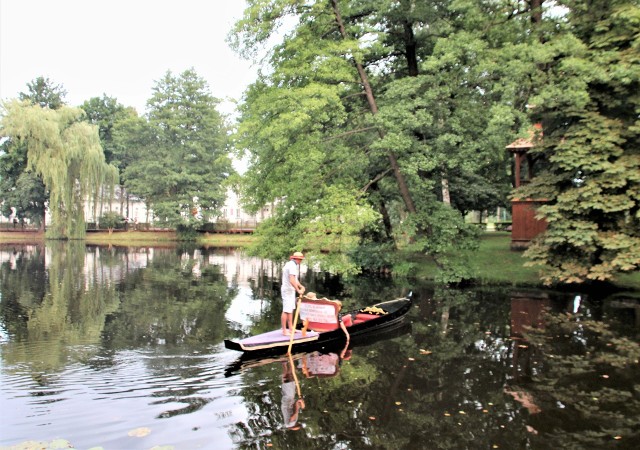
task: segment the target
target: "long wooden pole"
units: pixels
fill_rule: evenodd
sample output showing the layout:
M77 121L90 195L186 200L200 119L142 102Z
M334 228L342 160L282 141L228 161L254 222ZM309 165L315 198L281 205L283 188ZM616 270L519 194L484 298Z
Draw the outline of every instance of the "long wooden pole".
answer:
M294 363L291 353L288 354L289 360L290 368L294 379L297 390L298 398L301 398L301 390L300 385L298 380Z
M302 296L299 296L298 299L295 312L294 317L292 324L292 328L290 331L291 335L287 353L289 355L291 355L291 353L294 337L297 324L298 317L300 309Z

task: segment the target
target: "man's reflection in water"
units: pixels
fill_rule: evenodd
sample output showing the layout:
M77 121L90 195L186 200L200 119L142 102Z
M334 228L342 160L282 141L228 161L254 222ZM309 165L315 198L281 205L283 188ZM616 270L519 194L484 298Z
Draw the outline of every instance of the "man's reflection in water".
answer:
M305 408L304 400L301 397L297 379L295 374L292 359L283 362L282 389L282 396L281 407L285 425L287 429L293 430L297 430L301 428L298 419L300 410Z

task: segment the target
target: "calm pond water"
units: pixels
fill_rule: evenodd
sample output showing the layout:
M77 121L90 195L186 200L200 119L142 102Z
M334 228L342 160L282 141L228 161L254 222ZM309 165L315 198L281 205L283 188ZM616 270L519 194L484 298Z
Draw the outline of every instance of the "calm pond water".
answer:
M297 354L292 357L241 362L238 353L224 349L223 339L262 332L279 327L279 265L246 257L236 250L193 248L122 248L89 247L76 243L57 243L44 246L0 246L0 448L9 448L28 441L67 440L74 448L133 449L477 449L637 448L640 437L640 378L639 374L640 310L637 293L560 292L509 288L449 289L399 280L364 277L348 281L304 268L302 276L308 291L343 300L346 309L413 293L414 304L402 327L359 341L345 351ZM290 421L291 404L300 396L304 404L296 420Z

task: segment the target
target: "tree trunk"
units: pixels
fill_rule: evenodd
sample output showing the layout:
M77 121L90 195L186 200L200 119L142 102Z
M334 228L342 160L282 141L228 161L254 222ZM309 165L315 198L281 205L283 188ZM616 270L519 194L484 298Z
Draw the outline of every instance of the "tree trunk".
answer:
M413 31L411 23L405 21L403 24L404 29L405 51L405 56L407 60L408 74L409 76L414 77L418 75L419 73L417 58L417 45Z
M451 200L450 195L449 184L448 179L443 170L442 175L441 181L442 193L442 201L449 206L451 206Z
M402 197L406 207L410 213L415 213L416 209L405 179L399 167L396 155L392 150L387 150L387 154ZM354 63L358 72L371 111L374 115L378 113L377 105L363 65L354 59ZM348 39L341 16L337 0L331 0L332 5L339 30L343 39ZM378 130L380 137L384 137L384 131Z
M384 226L385 230L385 235L387 239L392 239L393 233L393 229L390 217L384 201L380 196L379 205L379 210L382 216ZM379 194L379 187L377 182L371 185L371 189Z
M534 24L540 24L542 21L542 4L544 0L529 0L530 10L531 8L532 13L531 22Z

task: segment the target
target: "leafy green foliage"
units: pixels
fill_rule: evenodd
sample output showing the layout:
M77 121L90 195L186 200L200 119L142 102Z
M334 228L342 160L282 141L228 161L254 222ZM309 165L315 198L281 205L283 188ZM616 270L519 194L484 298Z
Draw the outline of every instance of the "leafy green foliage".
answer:
M64 98L67 93L63 86L56 84L51 79L40 76L27 84L27 92L20 92L17 98L22 101L26 101L32 104L41 106L42 108L58 109L65 104Z
M105 163L96 127L82 121L83 110L63 106L57 110L45 109L38 105L31 105L25 102L12 101L5 106L6 112L2 119L2 133L26 145L27 153L27 170L33 170L41 177L50 194L49 206L52 219L51 227L47 231L48 236L54 238L83 238L85 231L83 204L87 197L93 195L105 184L113 184L117 179L117 169Z
M209 92L205 81L190 68L177 77L169 72L155 85L153 95L148 102L148 123L132 115L119 123L114 135L114 152L126 167L124 171L125 183L130 193L144 199L153 210L156 220L162 224L181 229L194 229L203 222L219 214L219 208L224 202L226 190L225 180L233 170L227 148L227 129L224 119L216 109L218 102Z
M27 155L27 146L10 137L0 143L0 209L6 217L12 213L11 208L15 208L17 219L27 219L44 228L45 207L49 199L49 194L40 176L32 171L28 170ZM62 86L54 84L49 78L38 77L27 85L27 92L21 92L18 97L22 101L45 108L58 109L64 105L64 99L66 92Z
M264 229L263 239L284 235L273 224L287 225L289 249L306 247L304 223L320 217L311 205L323 205L326 191L299 174L303 170L332 175L316 177L324 184L363 190L363 198L381 219L375 228L363 223L359 250L350 252L361 263L371 263L379 249L411 243L410 249L430 255L442 270L441 281L460 281L472 276L469 266L460 256L475 248L474 233L466 229L459 214L439 207L443 204L462 212L505 206L510 184L506 145L533 121L544 121L544 148L538 149L538 168L547 170L516 195L550 200L539 212L549 223L548 233L527 251L534 263L548 267L544 280L568 282L609 279L617 272L637 270L640 254L638 235L638 91L637 49L638 7L634 1L563 1L559 10L553 2L504 2L461 0L428 3L355 1L305 2L282 0L273 2L251 1L231 38L238 51L254 57L275 39L276 43L263 60L269 70L248 91L240 122L238 146L250 154L251 167L243 189L253 209L282 200L287 206L276 210L282 215ZM334 250L315 234L312 241L323 243L326 255ZM405 192L397 174L406 178L409 192ZM277 34L283 22L290 26L286 34ZM404 273L411 270L409 265L400 263Z
M122 223L124 219L120 213L115 212L107 212L102 215L99 219L99 224L101 228L108 228L110 232L112 230Z
M505 96L487 94L496 81L487 75L494 57L483 38L485 19L474 25L474 33L461 31L456 39L441 39L439 34L454 33L458 14L450 1L426 5L380 2L321 2L303 3L288 1L250 2L243 19L238 22L232 40L238 51L254 56L274 36L279 25L288 17L293 29L279 39L269 56L270 72L248 89L238 131L237 147L248 153L251 164L243 186L248 203L254 210L271 203L280 203L276 217L262 228L258 236L265 241L261 250L274 249L272 256L286 255L292 248L305 248L322 255L322 266L334 271L356 266L373 269L388 268L395 262L389 255L376 263L381 251L415 240L413 248L439 258L444 269L442 279L456 282L469 276L465 261L452 257L460 248L473 249L474 234L465 231L459 212L444 212L437 204L450 201L444 196L443 185L457 196L449 202L463 211L473 208L485 208L504 203L506 190L488 187L496 182L507 186L504 152L495 152L496 143L503 149L519 113L501 106ZM312 225L319 222L325 230L341 228L342 213L330 213L325 205L339 205L335 191L377 213L378 219L353 222L348 247L343 235L320 230ZM409 193L387 175L399 173L408 179ZM373 94L361 92L369 87L353 62L367 69ZM450 231L441 237L434 235L437 226ZM339 13L345 30L338 30L336 19ZM491 115L476 114L479 109L492 111ZM496 46L504 42L495 35ZM360 189L358 197L348 193ZM407 197L417 206L409 207ZM341 235L340 245L333 239ZM392 161L397 156L399 168Z
M545 86L532 101L536 106L534 116L543 122L544 136L535 153L546 162L545 170L516 195L548 200L537 212L548 222L548 230L526 253L532 264L544 266L546 283L560 282L577 283L593 280L611 280L619 273L636 271L640 265L640 140L638 121L638 106L640 102L640 72L637 68L640 21L640 8L633 1L595 2L586 10L584 1L565 2L570 11L571 33L560 33L544 44L539 63L544 64L547 81Z
M85 112L88 121L98 127L100 139L102 144L106 162L110 164L117 160L114 148L113 137L114 127L117 122L128 116L130 112L114 98L103 95L103 98L95 97L85 101L81 107ZM123 167L118 166L120 171Z

